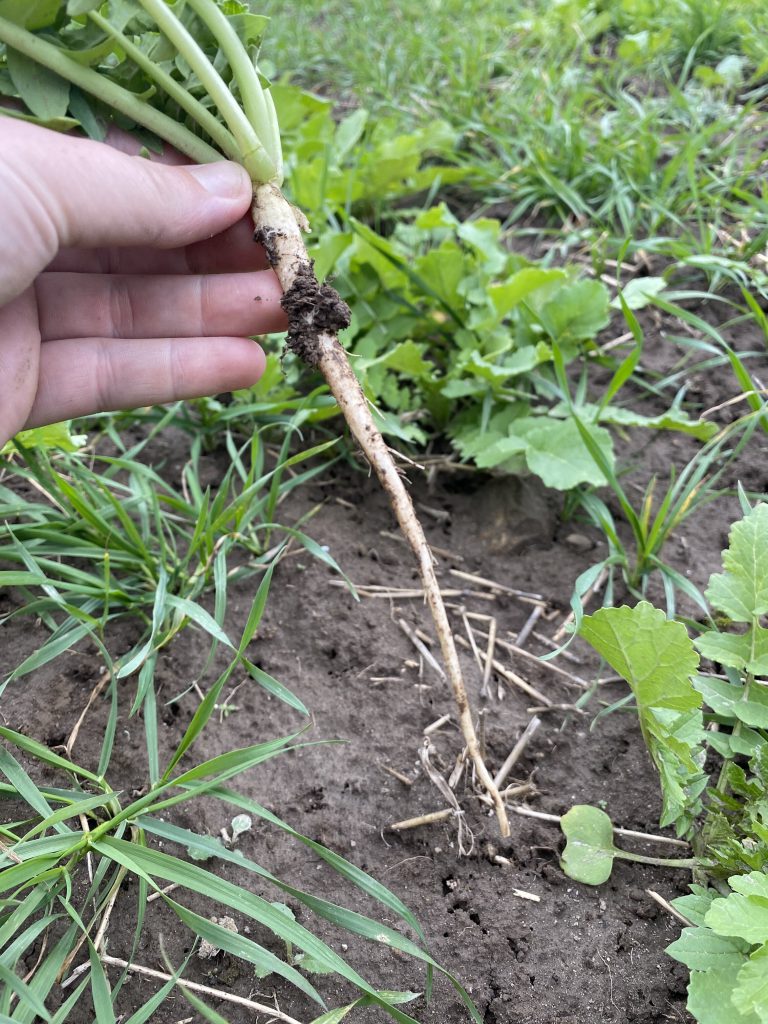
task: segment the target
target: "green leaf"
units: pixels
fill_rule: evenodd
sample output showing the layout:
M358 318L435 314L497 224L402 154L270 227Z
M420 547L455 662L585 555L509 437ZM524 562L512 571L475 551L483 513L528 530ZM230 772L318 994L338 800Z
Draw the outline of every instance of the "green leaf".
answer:
M203 869L154 850L142 849L135 844L116 839L103 839L93 845L98 852L116 861L155 886L157 878L175 882L192 891L204 895L218 903L232 908L263 924L285 942L289 942L333 968L339 975L369 994L376 995L363 978L329 947L300 924L293 922L255 893L247 891ZM412 1018L398 1011L391 1010L391 1015L402 1024L413 1024Z
M54 24L61 8L61 0L0 0L0 16L30 30L36 30L49 27Z
M70 422L67 421L51 425L22 431L0 449L0 455L11 454L16 448L16 441L25 448L42 448L47 450L54 449L69 452L75 452L85 444L88 438L84 435L72 435L70 428Z
M703 442L710 440L717 434L719 427L709 420L693 420L685 413L676 409L653 416L647 416L626 407L609 405L599 411L599 423L628 427L633 426L656 430L672 430L694 437ZM578 408L587 410L591 406L581 406Z
M101 0L68 0L67 5L67 14L73 17L77 17L97 8L101 6Z
M13 992L19 999L21 1003L29 1006L39 1018L49 1023L51 1018L43 1003L22 979L17 976L14 971L0 962L0 984L5 988L6 992Z
M768 675L768 630L758 625L750 629L746 634L740 635L723 633L713 630L703 633L694 643L703 656L722 665L746 671L754 675Z
M640 723L647 746L661 777L663 798L662 826L677 822L682 832L690 825L690 818L700 811L700 796L706 777L702 771L704 730L700 709L701 697L691 681L699 660L684 626L665 617L664 613L646 602L641 602L634 608L605 608L590 616L585 616L579 632L630 685L637 704Z
M547 270L531 267L522 269L516 273L503 284L490 285L488 289L488 295L492 302L500 320L505 317L530 294L543 286L566 281L568 276L561 270Z
M728 615L733 621L751 623L753 619L768 612L768 505L760 504L755 507L751 513L732 526L729 536L729 548L723 552L724 573L711 576L706 596L712 606Z
M745 1016L736 1009L732 1001L732 995L737 984L738 970L733 967L721 971L692 972L689 984L687 1008L699 1024L763 1024L759 1017L751 1013Z
M768 1023L768 944L765 944L753 953L750 959L739 972L736 985L732 995L732 1001L734 1005L743 1015L756 1014L763 1024Z
M746 895L734 891L726 897L715 900L706 915L705 922L707 926L720 935L740 938L752 944L765 944L768 940L768 876L763 876L764 882L763 891L766 895Z
M553 340L562 346L572 343L594 338L609 322L609 297L607 289L600 281L584 280L566 285L559 289L554 297L544 305L540 312L542 322Z
M38 63L8 47L6 53L8 71L20 97L34 115L45 122L64 117L69 106L70 84L62 78Z
M108 980L97 951L90 940L88 940L89 957L91 966L91 990L96 1018L99 1024L115 1024L115 1017L112 1002L112 995Z
M694 681L695 687L715 713L737 719L754 728L768 728L768 692L753 683L749 690L749 699L745 699L747 694L744 686L731 684L724 680L697 675Z
M229 930L221 925L199 915L171 899L166 898L165 902L172 908L182 922L214 947L223 950L251 964L266 977L273 973L282 977L316 1002L323 1006L323 1001L313 986L295 969L268 950L254 942L246 936Z
M593 615L584 617L581 634L630 685L635 696L641 716L650 709L663 708L684 712L700 707L701 699L690 680L697 670L699 659L683 624L667 619L662 611L643 601L635 607L603 608Z
M562 490L570 490L583 482L602 487L607 481L586 446L574 420L558 420L541 417L528 417L513 425L513 436L526 442L525 456L529 469L540 477L547 486ZM601 427L588 425L587 429L609 463L613 463L612 441L609 433Z
M660 277L638 277L632 279L621 292L624 301L629 309L636 310L644 308L651 303L653 298L666 289L666 281ZM618 297L611 301L611 308L621 309L621 303Z
M295 965L308 973L319 975L333 974L333 970L315 958L304 954L299 954L294 961Z
M613 840L613 825L608 815L598 808L588 805L574 805L560 820L560 826L567 840L561 859L561 866L568 876L580 882L591 885L599 885L607 881L610 876L616 851Z
M731 937L721 936L704 927L685 927L679 938L665 949L667 954L685 965L691 970L701 971L731 969L738 969L744 964L749 948L744 942Z
M333 1009L313 1020L310 1024L339 1024L354 1009L373 1005L370 996L364 996L344 1006ZM381 991L377 993L380 998L393 1005L403 1004L411 1001L418 997L419 993L391 991Z
M715 890L696 884L690 884L690 893L671 901L673 906L678 910L694 925L703 926L706 913L709 909L714 899L718 898L719 894Z

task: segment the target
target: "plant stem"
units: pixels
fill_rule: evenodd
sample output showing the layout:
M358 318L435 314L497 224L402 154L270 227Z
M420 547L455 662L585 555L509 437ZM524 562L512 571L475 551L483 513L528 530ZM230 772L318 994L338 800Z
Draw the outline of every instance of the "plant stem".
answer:
M354 436L388 496L399 525L416 559L456 703L463 737L479 778L493 801L502 835L509 836L510 830L504 803L481 755L453 635L442 598L431 552L411 499L389 449L373 420L367 400L335 332L346 325L342 301L331 289L317 283L294 211L277 187L266 183L255 191L252 211L257 240L262 243L284 290L283 302L289 317L288 346L323 374Z
M280 136L271 96L263 88L257 71L248 52L236 33L231 23L212 0L187 0L188 4L212 32L227 59L240 91L240 98L248 121L255 129L276 170L269 179L262 177L259 181L273 180L278 185L282 184L282 152Z
M56 46L0 16L0 41L58 74L63 78L102 101L149 130L197 162L206 163L221 159L221 154L182 125L147 104L134 94L112 82L105 76L72 60Z
M645 864L664 867L673 868L693 869L707 866L706 862L703 861L698 858L659 858L633 853L617 848L615 855L623 859Z
M87 15L99 28L118 42L132 60L193 118L213 140L226 156L233 160L240 160L240 154L234 137L220 121L185 89L181 84L154 62L122 32L114 27L109 21L96 11L91 11Z
M214 102L237 142L240 152L240 159L254 182L259 183L273 180L278 170L261 141L260 136L261 125L252 125L230 91L227 85L196 41L173 13L164 0L139 0L140 4L154 19L161 31L175 47L181 57L187 61Z

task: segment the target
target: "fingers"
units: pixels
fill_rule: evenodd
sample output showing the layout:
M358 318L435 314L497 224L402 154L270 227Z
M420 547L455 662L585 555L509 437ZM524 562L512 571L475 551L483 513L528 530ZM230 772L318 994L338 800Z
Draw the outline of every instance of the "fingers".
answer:
M61 251L48 267L48 271L67 271L81 273L120 273L127 274L146 273L174 274L193 273L230 273L263 270L269 266L263 248L253 241L253 224L248 216L218 235L192 244L184 248L165 250L137 247L97 249L67 248Z
M260 346L244 338L176 338L133 340L114 340L102 338L69 339L41 346L37 396L25 424L27 428L99 412L164 403L248 387L257 381L264 369L265 357Z
M246 336L287 330L287 319L280 305L282 291L272 270L248 274L224 274L204 276L157 276L43 273L35 282L42 339L48 341L65 338L95 337L126 338L232 336Z
M223 231L245 215L251 199L251 186L246 172L234 163L223 161L199 166L173 167L126 154L90 140L71 138L4 117L0 122L0 202L6 212L0 239L0 266L13 268L0 287L0 305L23 290L52 259L62 246L84 247L137 246L172 248L185 246Z
M0 309L0 447L23 427L33 403L37 381L40 343L34 292L30 289Z

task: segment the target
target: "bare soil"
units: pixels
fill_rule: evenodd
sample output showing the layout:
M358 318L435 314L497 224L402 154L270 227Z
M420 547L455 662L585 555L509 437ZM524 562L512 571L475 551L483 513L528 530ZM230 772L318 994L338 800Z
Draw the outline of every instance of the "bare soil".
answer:
M558 867L562 838L557 824L512 814L513 835L504 841L465 774L456 791L474 840L470 854L461 856L456 819L397 833L391 824L446 807L418 760L426 728L446 715L451 719L431 734L433 765L447 778L462 747L448 686L422 658L397 621L430 634L429 614L418 598L354 597L317 561L301 550L279 565L262 627L249 656L300 696L313 713L304 741L338 740L281 756L235 780L238 791L265 804L301 832L343 855L387 885L410 906L423 925L434 958L456 973L471 993L486 1024L684 1023L686 971L663 954L680 927L649 895L649 889L669 899L685 891L690 875L618 862L609 883L594 889L571 882ZM605 554L604 540L592 528L560 517L562 497L526 480L492 478L476 473L439 474L431 485L410 469L430 542L438 548L442 585L461 592L451 598L457 633L465 635L458 608L495 617L501 640L514 640L535 606L512 595L461 579L451 570L480 575L503 586L542 594L547 606L536 631L551 638L566 613L575 577ZM624 828L658 833L659 789L632 711L594 719L599 708L627 692L622 682L600 686L583 712L549 709L508 781L533 786L521 804L557 816L576 803L596 803ZM418 579L378 487L361 467L336 465L321 481L297 491L279 511L286 523L323 504L306 529L360 586L419 589ZM86 646L6 690L1 713L9 725L54 746L67 736L102 672L97 653ZM299 844L259 823L238 841L243 852L280 877L395 926L392 916L358 894ZM243 683L184 763L303 728L304 720L251 683ZM481 675L469 650L462 650L463 663L474 708L483 710L487 764L497 771L541 702L492 674L490 698L480 701ZM168 752L176 745L198 702L193 692L174 701L202 671L207 645L189 628L162 658L159 669L161 745ZM740 514L735 497L724 497L681 526L665 554L700 587L717 567L730 522ZM304 997L271 978L257 982L247 966L224 954L210 960L193 957L186 976L216 989L278 1002L282 1010L305 1022L319 1014ZM315 926L378 988L424 990L419 966L380 944L365 944L319 923ZM129 715L134 683L122 683L118 743L110 774L112 788L129 792L146 785L143 725ZM694 444L675 435L630 435L625 454L640 487L656 471L662 480L694 452ZM150 905L135 962L164 971L160 940L171 962L180 963L193 941L158 900ZM572 704L584 687L539 663L499 650L497 657L555 704ZM219 802L208 799L170 811L170 820L197 832L219 835L234 813ZM469 1020L450 985L438 978L431 1004L420 998L406 1009L423 1024ZM0 664L3 673L43 641L43 627L18 618L4 628ZM110 924L107 952L118 957L130 955L137 888L128 884ZM89 768L96 766L107 704L96 703L78 739L74 757ZM759 491L765 490L764 442L756 437L750 455L729 477ZM692 381L713 405L737 391L725 369ZM252 598L253 581L231 585L229 630L241 628ZM134 975L122 989L118 1006L126 1014L146 1000L156 984ZM178 995L152 1018L160 1024L199 1019ZM560 659L554 664L590 682L599 667L577 642L578 663ZM171 436L157 444L151 457L172 476L181 467ZM281 894L226 864L217 870L276 901ZM314 980L331 1006L355 995L330 978ZM211 998L210 1003L233 1024L257 1019L250 1012ZM127 624L110 639L115 656L135 640L135 628ZM184 894L182 901L208 915L221 915L221 909ZM623 838L628 848L665 855L673 850ZM226 469L225 452L209 458L212 481ZM381 1011L363 1010L348 1019L363 1022L384 1020ZM76 1024L93 1019L88 999L70 1018ZM524 644L532 654L547 654L548 648L533 634ZM0 594L0 613L16 599ZM307 912L294 905L299 920L312 924Z

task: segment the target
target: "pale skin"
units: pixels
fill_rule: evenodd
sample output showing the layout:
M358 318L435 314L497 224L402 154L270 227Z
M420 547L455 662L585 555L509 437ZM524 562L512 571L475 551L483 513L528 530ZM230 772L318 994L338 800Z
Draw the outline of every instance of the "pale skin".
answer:
M99 412L172 402L251 386L263 372L265 355L248 336L286 330L280 285L253 239L247 218L253 192L247 174L236 164L225 162L194 167L172 154L159 161L136 154L138 146L127 138L112 134L109 145L59 134L0 115L0 445L21 430Z

